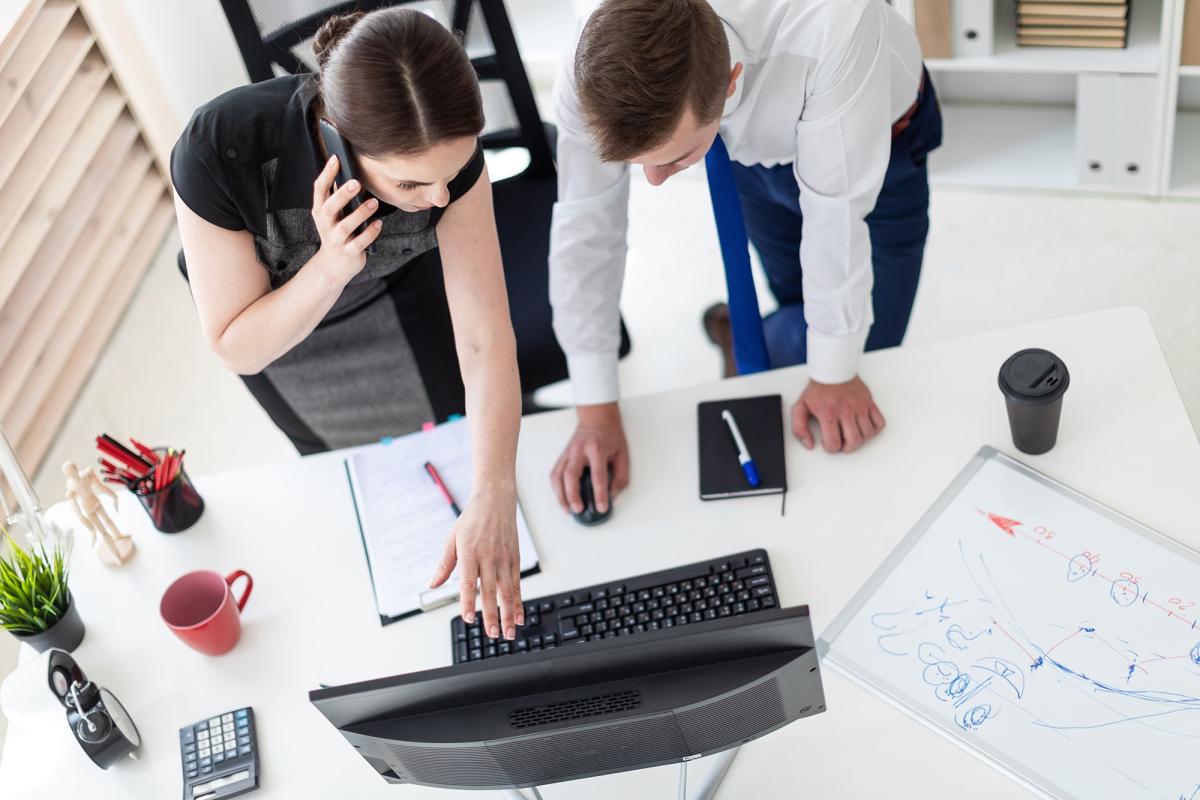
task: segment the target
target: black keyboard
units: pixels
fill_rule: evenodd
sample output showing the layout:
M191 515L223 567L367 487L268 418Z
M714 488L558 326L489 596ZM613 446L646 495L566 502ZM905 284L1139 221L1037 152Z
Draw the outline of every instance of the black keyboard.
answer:
M482 615L477 613L475 623L468 625L457 615L450 624L454 664L552 648L600 639L642 634L683 625L689 625L776 607L778 600L766 550L760 549L598 585L524 602L525 626L518 627L515 641L488 638L482 629Z

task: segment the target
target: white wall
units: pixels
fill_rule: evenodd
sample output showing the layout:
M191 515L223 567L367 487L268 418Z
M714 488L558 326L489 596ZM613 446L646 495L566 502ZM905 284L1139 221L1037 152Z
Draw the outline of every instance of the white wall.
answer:
M248 82L242 61L218 0L121 0L156 72L181 127L196 107L228 89Z

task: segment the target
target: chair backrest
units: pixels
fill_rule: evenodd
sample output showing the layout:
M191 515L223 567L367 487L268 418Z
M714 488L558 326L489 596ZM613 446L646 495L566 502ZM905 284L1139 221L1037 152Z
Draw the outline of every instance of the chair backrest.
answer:
M309 72L317 68L310 44L321 24L332 15L401 5L410 6L431 16L452 30L461 32L466 49L480 79L486 118L483 145L488 149L515 147L527 150L531 161L524 174L531 176L554 175L553 155L517 45L503 0L273 0L220 0L251 79L257 83L283 74Z

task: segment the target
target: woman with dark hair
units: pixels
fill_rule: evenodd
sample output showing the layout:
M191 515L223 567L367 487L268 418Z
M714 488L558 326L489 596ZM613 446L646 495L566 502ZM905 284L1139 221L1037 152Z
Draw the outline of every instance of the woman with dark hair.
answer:
M441 585L459 564L463 617L473 622L478 578L486 634L512 639L523 618L520 598L514 463L520 411L519 379L487 172L478 140L484 121L477 77L458 39L434 20L418 11L394 8L331 18L313 40L321 74L286 76L234 89L196 110L172 152L171 168L186 267L204 335L214 352L241 377L265 410L303 454L360 444L419 429L424 422L466 412L473 442L474 489L451 535L431 585ZM339 164L317 133L321 119L331 124L353 152L355 179L335 187ZM362 206L345 214L356 195Z

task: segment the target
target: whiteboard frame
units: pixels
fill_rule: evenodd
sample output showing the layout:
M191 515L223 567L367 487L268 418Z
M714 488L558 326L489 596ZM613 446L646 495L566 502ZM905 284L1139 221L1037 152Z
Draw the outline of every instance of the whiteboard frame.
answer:
M1052 490L1069 500L1160 546L1200 567L1200 553L1061 483L990 446L983 446L827 627L817 641L818 656L824 664L982 760L1035 794L1048 800L1086 800L1068 792L1042 775L1035 774L986 743L969 740L945 720L933 716L908 699L889 692L890 682L848 658L842 657L835 651L836 639L863 608L982 467L990 462L999 463Z

